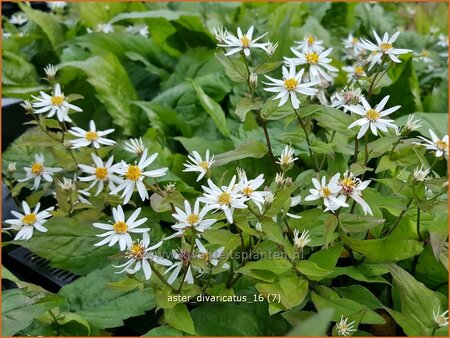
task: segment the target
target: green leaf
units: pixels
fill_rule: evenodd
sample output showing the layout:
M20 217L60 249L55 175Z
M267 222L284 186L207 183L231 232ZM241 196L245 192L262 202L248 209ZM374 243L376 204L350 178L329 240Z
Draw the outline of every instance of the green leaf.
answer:
M349 233L353 233L364 232L370 229L384 224L385 220L381 219L371 216L367 216L351 214L341 214L339 217L340 225L345 232Z
M315 252L310 256L308 260L317 264L321 268L327 270L332 270L336 265L341 253L342 249L342 243L338 243L333 246L329 248L323 248L319 251Z
M246 158L262 158L267 152L267 148L265 144L261 141L249 141L251 142L244 143L239 145L234 149L216 156L214 166L221 166L229 163L235 161Z
M338 221L337 217L333 214L330 214L326 219L324 223L324 230L323 235L324 243L325 247L328 247L329 243L333 240L333 236L338 225Z
M435 326L432 314L436 311L440 305L440 301L435 292L428 289L425 285L418 281L407 272L398 266L393 264L389 264L389 269L394 281L395 289L400 298L401 306L401 310L400 314L388 310L397 322L403 329L408 336L430 336ZM412 321L415 325L410 325Z
M245 121L247 113L254 110L258 110L262 108L262 103L260 100L253 102L252 98L246 97L242 97L241 99L236 106L235 113L240 119L242 123L243 122Z
M64 303L64 297L49 294L49 293L40 291L36 292L27 290L24 288L19 289L13 289L2 291L2 336L11 336L16 334L30 325L34 319L46 311L54 308Z
M275 222L274 222L272 218L268 217L261 217L260 219L262 230L267 236L268 239L278 244L284 245L284 239L283 234L279 225Z
M285 274L292 269L292 265L288 260L284 259L261 259L257 261L252 261L247 263L236 271L244 275L252 277L263 281L272 282L276 281L279 277Z
M286 276L285 276L275 283L268 284L266 283L259 283L255 285L256 288L260 294L267 298L273 297L273 295L279 296L279 304L275 302L269 305L269 311L271 315L285 309L290 309L293 307L298 305L303 302L308 293L308 280L298 277L296 274L292 273ZM276 305L275 309L271 311L271 305Z
M286 336L295 336L299 337L308 336L326 336L327 330L333 317L334 310L330 308L328 309L319 310L317 313L307 313L311 315L305 318L301 318L299 324L294 327Z
M109 247L96 247L93 245L100 240L95 235L99 233L92 224L80 223L73 219L60 217L53 217L47 221L44 225L49 231L45 233L35 232L32 238L28 241L20 241L20 245L22 245L41 257L49 260L52 266L73 272L77 274L84 275L94 270L110 264L109 256L117 252L116 249Z
M296 267L298 271L299 271L303 274L308 277L308 279L315 281L319 281L325 278L329 275L330 271L324 269L318 266L315 262L311 261L307 261L301 260L296 263Z
M95 89L97 97L104 105L107 111L111 116L115 124L123 128L125 133L129 135L137 135L143 124L148 120L141 115L137 114L137 108L130 102L137 100L137 95L126 71L116 56L110 53L105 53L100 56L94 56L84 61L74 61L61 64L59 68L68 67L74 67L79 69L86 73L88 77L88 81Z
M177 329L192 335L197 335L195 330L193 321L189 312L185 304L181 303L170 309L164 309L164 317L167 323L173 327Z
M372 310L383 308L383 304L366 288L361 285L356 284L344 287L338 287L333 289L342 297L353 300L365 305Z
M171 325L164 325L157 327L150 330L150 331L143 335L144 336L183 336L183 332L170 326Z
M312 301L317 310L329 308L334 309L333 321L338 322L342 315L347 316L366 308L366 312L360 323L369 324L384 324L385 320L378 314L364 305L355 301L341 297L334 291L324 286L318 286L311 294Z
M3 50L2 69L2 85L7 87L17 85L25 87L28 86L30 87L38 85L37 74L34 66L21 56L17 54L11 52L7 50Z
M90 335L90 326L88 321L81 316L77 314L68 312L62 312L58 317L57 324L63 327L60 329L64 332L74 335Z
M74 313L86 319L92 327L103 329L122 326L125 319L135 316L141 315L155 307L155 298L153 290L148 288L143 290L137 289L126 291L110 288L108 284L119 280L122 276L115 274L113 268L109 267L103 270L96 270L92 272L87 276L79 279L72 283L65 286L59 291L59 295L65 296L67 300L68 305L66 310Z
M61 45L65 40L65 36L64 32L63 27L57 20L54 15L39 10L35 10L28 4L19 4L20 9L25 13L27 18L31 21L35 22L42 30L46 35L51 44L55 50L61 47Z
M226 137L230 137L231 135L227 125L225 114L223 110L219 104L213 100L210 96L206 95L202 88L196 84L193 80L189 80L196 93L199 100L202 106L207 112L213 120L218 128L222 135Z
M243 62L235 60L231 62L230 58L220 54L215 55L217 59L224 67L226 75L233 81L236 82L243 82L247 80L248 73Z

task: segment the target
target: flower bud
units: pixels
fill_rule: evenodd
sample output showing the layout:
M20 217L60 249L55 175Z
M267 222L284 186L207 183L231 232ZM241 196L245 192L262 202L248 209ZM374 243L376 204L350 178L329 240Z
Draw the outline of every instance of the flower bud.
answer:
M10 163L9 163L8 167L8 171L11 175L12 174L16 171L16 163L14 162Z
M258 77L256 73L251 73L249 79L250 86L254 89L257 87L258 83Z

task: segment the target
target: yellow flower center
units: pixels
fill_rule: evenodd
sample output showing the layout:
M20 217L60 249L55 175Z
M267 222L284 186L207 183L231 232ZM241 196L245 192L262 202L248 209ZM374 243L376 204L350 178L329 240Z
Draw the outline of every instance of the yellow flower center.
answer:
M86 132L85 138L90 141L94 141L97 140L99 136L98 136L97 132L93 131L90 131Z
M375 121L380 118L380 113L373 109L371 109L366 112L366 118L370 121Z
M305 55L306 61L310 64L317 64L319 59L319 55L317 53L313 52L312 53L308 53Z
M195 214L191 214L187 217L187 221L191 226L197 223L200 219L199 215Z
M107 168L103 167L97 167L95 171L95 175L98 180L105 180L107 178L108 172Z
M322 191L323 197L328 198L331 194L331 192L328 187L323 187L321 191Z
M114 231L118 234L123 234L127 232L128 228L127 224L126 223L122 221L118 221L113 225Z
M297 86L298 85L298 81L294 78L289 78L291 79L286 79L284 82L285 87L290 91L294 90Z
M243 194L248 197L249 196L251 195L254 190L253 189L249 187L245 187L242 191Z
M244 48L248 48L250 44L251 40L245 35L244 34L240 40L242 44L242 45Z
M281 157L281 161L279 161L283 164L289 164L291 161L291 156L289 155L282 155Z
M356 45L358 43L358 39L355 37L353 37L352 42L353 45Z
M424 49L424 51L423 49L420 55L424 57L426 57L430 56L430 52L429 51Z
M136 181L141 177L142 173L139 167L135 165L129 165L126 175L125 175L127 179L134 181Z
M218 203L221 205L230 205L232 199L230 194L226 192L222 192L218 197Z
M448 146L446 142L442 140L437 140L435 143L438 149L442 151L447 150Z
M200 258L207 262L209 262L210 258L210 256L208 252L203 252L205 253L201 253Z
M356 186L356 181L352 179L347 177L347 178L342 179L340 183L342 192L346 194L351 194Z
M354 71L355 75L360 76L364 73L364 70L362 66L358 66L354 68Z
M32 174L36 175L40 175L42 174L44 170L44 165L43 167L42 163L33 163L31 167L31 170Z
M386 43L381 43L379 46L382 51L385 52L386 52L393 47L392 44Z
M51 99L51 103L54 105L61 106L64 102L64 96L52 96Z
M138 243L134 243L129 250L129 255L135 259L142 259L145 253L145 249L142 245Z
M32 213L25 215L22 220L22 222L26 225L33 225L36 221L36 214Z
M315 43L315 38L311 35L310 34L307 38L307 42L309 46L313 45L314 41Z
M205 170L209 170L209 163L205 161L203 161L199 163L198 166Z

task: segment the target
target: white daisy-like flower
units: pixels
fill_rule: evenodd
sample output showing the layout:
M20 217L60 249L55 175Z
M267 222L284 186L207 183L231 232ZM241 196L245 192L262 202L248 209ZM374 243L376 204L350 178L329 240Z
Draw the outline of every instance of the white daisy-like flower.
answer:
M207 250L201 242L200 240L196 239L195 242L197 247L199 251L197 257L214 266L217 266L225 248L226 247L221 247L217 249L211 253ZM222 267L228 270L229 266L227 263L223 263Z
M287 168L293 164L298 159L294 154L294 150L291 146L286 145L276 163L281 164L279 165L283 168ZM285 180L284 179L281 175L281 180Z
M27 17L25 16L21 13L17 14L13 14L10 19L9 22L11 24L20 26L21 25L22 25L28 21Z
M82 109L68 102L67 99L61 91L60 83L57 83L51 96L41 91L39 97L32 96L39 102L35 102L31 105L36 109L34 112L35 114L48 113L47 117L53 117L56 113L57 119L61 122L65 121L70 122L72 121L68 115L70 109L74 110L78 112L82 112Z
M197 198L202 202L208 205L208 207L211 211L211 209L221 210L224 212L227 219L230 224L233 223L233 214L235 208L242 209L248 208L245 202L249 199L240 192L242 190L240 184L236 184L236 176L233 176L229 186L223 186L220 188L213 183L209 178L208 183L209 187L203 186L202 187L205 192L203 197Z
M311 241L309 235L308 236L309 231L308 230L304 230L299 237L299 233L300 234L298 229L295 229L293 233L294 237L294 243L295 247L299 250L303 250L306 245Z
M252 40L254 28L253 26L249 28L246 34L242 34L241 28L238 26L237 33L237 37L229 33L226 34L225 39L223 43L218 44L218 46L230 49L224 56L229 56L243 51L245 56L250 56L250 48L260 48L266 50L267 43L258 43L256 42L268 34L268 33L263 34L257 38Z
M294 109L298 109L300 105L300 102L297 96L297 93L311 96L317 94L318 90L310 87L317 85L318 81L306 83L302 83L302 77L304 73L304 69L302 69L297 73L295 64L291 61L289 68L289 72L285 66L282 67L282 71L283 79L281 80L275 79L266 75L264 76L273 82L262 82L266 85L271 86L263 89L269 92L277 93L279 94L272 99L275 100L280 99L279 106L281 106L285 104L289 98Z
M6 40L11 38L12 34L10 32L6 32L2 30L2 38Z
M199 232L203 232L211 227L217 220L215 219L204 219L207 213L210 209L205 205L200 211L200 201L196 200L192 210L189 202L185 200L184 203L185 209L184 211L177 207L175 207L176 213L172 214L173 217L178 220L178 223L172 226L173 229L178 231L183 230L188 227L192 227Z
M377 44L375 44L370 41L365 39L361 39L361 43L362 47L373 53L369 67L369 71L384 55L387 55L393 62L398 63L402 62L397 58L397 55L407 54L413 50L405 49L400 49L394 48L393 44L401 33L398 31L389 38L389 34L386 32L383 36L382 40L374 30L373 33Z
M52 215L48 212L54 210L53 206L47 209L39 212L40 207L40 203L37 204L33 212L26 201L22 201L22 207L25 214L22 214L13 210L11 212L17 219L10 219L3 221L7 224L11 224L11 228L4 228L4 230L14 230L18 231L14 239L15 240L29 240L33 235L34 228L35 229L41 232L47 232L47 227L46 229L43 225Z
M172 250L172 254L173 258L177 260L177 262L172 263L172 265L163 273L166 274L171 271L172 271L167 281L171 286L176 279L181 271L183 267L188 269L184 279L184 283L185 282L189 284L193 284L194 280L193 276L190 262L193 257L191 255L189 251L183 250L178 251Z
M418 129L421 127L422 127L422 121L419 119L413 119L415 118L413 114L410 114L408 117L407 121L404 126L403 125L402 131L406 131L404 132L409 133Z
M350 82L351 82L360 78L363 77L367 76L365 72L363 67L359 64L356 64L352 66L345 66L341 69L347 73L347 81Z
M109 129L102 131L97 130L95 123L92 119L89 125L90 130L84 130L78 127L74 127L69 130L70 133L77 138L73 140L70 140L73 149L90 146L91 144L94 148L99 149L103 145L110 146L115 144L116 142L112 140L105 138L106 135L113 133L116 129Z
M348 207L349 205L337 197L341 190L341 188L338 184L340 174L338 173L333 176L328 184L327 184L325 175L322 177L320 183L316 178L312 178L312 182L315 189L310 189L310 195L305 197L305 201L311 201L321 199L323 199L323 202L326 207L325 211L331 210L332 211L336 210L335 207Z
M343 314L339 323L336 323L336 326L338 333L339 336L347 336L352 334L350 333L357 330L353 327L353 326L355 322L353 321L349 323L347 323L348 319L348 317L344 318L346 319L344 320Z
M332 52L333 48L329 48L325 50L320 52L310 51L299 51L291 47L292 52L298 57L292 59L286 58L284 59L288 62L293 61L295 65L309 65L308 69L311 83L312 82L324 80L331 82L332 78L325 70L332 72L338 72L337 68L329 64L332 60L327 56Z
M142 156L139 162L140 163L128 164L123 160L117 167L116 172L123 177L123 181L110 193L114 195L121 191L123 191L121 198L124 198L124 204L127 204L130 200L135 187L136 187L140 196L143 201L149 198L148 192L143 181L146 177L155 178L164 176L168 170L166 167L148 171L144 171L156 158L158 154L156 153L147 158L147 149L144 149Z
M279 43L278 42L274 43L270 42L272 41L267 41L265 49L268 56L272 56L275 52L279 45Z
M423 169L423 165L422 164L420 168L418 168L418 167L414 169L413 176L414 180L422 182L427 180L427 177L430 172L430 169Z
M81 170L90 175L83 177L79 177L79 180L83 182L92 182L89 187L86 188L86 190L91 190L95 185L99 184L95 196L97 196L101 192L106 184L107 184L110 191L114 190L116 188L116 184L120 184L123 180L114 174L119 164L113 164L114 156L111 156L104 164L100 157L93 153L91 153L92 159L95 166L91 166L80 164L78 166Z
M448 36L444 34L440 34L438 37L438 42L436 44L439 46L447 49L449 45L448 40L449 42Z
M362 92L360 88L355 88L352 86L348 87L344 87L344 89L332 95L331 100L331 104L330 106L338 109L343 108L344 113L349 110L344 106L351 105L356 105L361 102L361 98L363 97Z
M143 156L142 155L147 148L144 145L142 138L136 139L138 138L133 138L126 142L125 141L125 145L124 149L129 152L132 153L133 153L139 156Z
M445 135L442 139L438 138L436 134L430 129L429 128L429 132L432 140L431 141L423 137L419 136L419 138L426 142L424 143L417 143L415 144L427 146L426 147L426 149L435 151L435 156L440 158L443 154L446 157L448 157L449 147L448 135Z
M436 325L441 328L443 327L447 327L448 325L448 315L447 315L449 311L447 310L442 313L440 313L440 308L439 306L436 313L433 309L433 319Z
M265 175L261 174L254 179L248 180L245 171L240 180L239 184L241 188L241 192L243 196L254 202L258 208L260 212L262 212L262 208L265 202L265 196L270 193L267 191L255 191L263 185L264 181L264 176Z
M86 29L88 33L98 32L105 33L111 33L115 32L114 26L112 24L108 23L98 23L94 29L89 28L89 27Z
M144 37L148 37L149 35L148 25L130 25L126 28L126 32L137 35L140 35Z
M40 184L42 178L49 182L53 182L53 177L52 179L53 174L59 172L63 170L62 168L53 168L44 166L44 154L35 154L35 162L31 163L31 167L25 167L24 169L26 173L26 178L17 180L20 182L24 182L29 180L34 179L34 184L31 190L34 190L38 188Z
M354 56L358 56L363 50L363 49L359 42L359 39L356 37L351 33L350 32L346 39L342 39L343 44L345 49L351 51L353 55Z
M206 152L205 156L205 160L203 160L197 151L193 151L192 156L188 155L190 162L188 160L187 163L182 164L186 167L183 171L186 172L198 172L200 173L198 177L197 178L197 182L201 180L204 176L206 174L209 172L211 167L214 162L214 155L212 155L210 159L209 148Z
M361 192L362 191L367 188L371 181L372 180L368 180L362 181L354 176L352 172L347 171L343 174L343 178L338 181L338 185L341 189L340 191L340 195L338 198L344 202L346 202L348 196L361 206L364 213L366 215L368 214L373 215L372 211L368 203L363 200Z
M431 63L434 61L431 57L431 53L428 50L424 49L420 52L414 52L414 56L421 61L425 63Z
M63 177L63 180L58 182L58 184L61 188L64 191L68 193L76 191L77 189L75 182L71 179L69 178Z
M226 37L227 37L229 33L228 32L223 26L218 26L220 27L214 27L213 29L213 33L216 39L219 43L225 43L226 41Z
M301 50L304 52L315 52L319 53L323 51L325 48L322 44L323 44L323 40L318 40L316 37L311 34L306 34L303 40L299 41L297 41L293 42L297 44L298 45L294 47Z
M152 269L149 262L150 261L160 265L168 266L173 265L171 261L156 255L150 252L160 247L164 242L161 241L154 245L149 247L150 243L150 238L147 232L143 232L143 239L138 241L133 242L127 246L126 257L130 259L125 263L119 266L114 265L115 268L123 268L123 270L115 273L121 273L125 272L129 274L134 274L142 269L144 273L146 280L150 280L152 273Z
M93 223L94 227L105 230L108 230L104 233L96 236L105 238L94 245L96 246L101 246L107 244L111 247L118 242L121 250L123 250L132 245L132 239L130 233L144 233L150 230L149 228L136 228L147 221L147 216L138 220L137 219L141 211L141 208L136 209L127 221L122 208L119 204L117 208L113 208L112 211L114 220L114 224L102 223Z
M60 10L64 9L67 5L67 2L63 1L48 1L46 3L49 9L51 9L53 11Z
M48 79L50 79L54 80L56 76L56 74L58 70L58 66L56 65L48 64L44 69L44 71Z
M361 127L358 133L357 138L359 139L365 135L369 128L376 137L378 134L377 130L387 132L387 128L398 130L398 128L393 122L395 121L388 119L383 119L383 117L387 116L398 110L401 106L399 105L383 110L390 96L388 95L383 98L373 109L363 96L360 101L362 103L355 106L350 106L346 105L345 107L352 112L363 117L355 121L349 125L349 129L359 126Z

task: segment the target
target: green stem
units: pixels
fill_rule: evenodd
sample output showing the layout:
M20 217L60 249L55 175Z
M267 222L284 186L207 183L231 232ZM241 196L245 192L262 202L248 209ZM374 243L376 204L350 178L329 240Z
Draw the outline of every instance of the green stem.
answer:
M305 134L305 137L308 145L308 149L310 154L310 156L314 164L316 171L318 172L321 170L320 169L317 158L314 155L311 148L311 142L309 136L309 134L306 128L306 126L303 120L300 116L297 109L294 108L294 112L295 112L299 122Z
M151 267L152 271L160 280L162 282L171 289L172 293L177 293L177 290L171 285L167 282L167 281L156 268L152 262L150 261L149 263Z
M405 214L408 210L414 199L412 197L408 202L405 209L400 213L398 217L394 223L390 228L384 235L387 236L391 234L395 228L399 223Z
M359 140L356 136L355 138L355 144L354 151L353 162L356 163L357 163L357 159L359 150Z
M416 228L418 236L419 241L422 242L423 239L422 238L420 228L420 208L417 208L417 213ZM414 276L416 271L417 263L418 265L419 255L416 255L413 260L412 262L411 269L411 275Z
M385 62L385 60L384 59L378 68L376 72L371 84L370 85L368 92L367 99L367 101L370 100L371 95L372 95L375 83L378 76Z
M321 170L325 163L326 158L327 160L327 156L328 155L324 156L321 162L319 169L319 171ZM333 131L330 138L329 143L332 143L336 134L336 130L333 130Z
M185 280L185 278L189 270L190 266L191 265L190 260L192 257L193 251L195 247L195 241L196 235L195 231L193 231L191 243L191 247L189 255L189 261L187 266L185 270L182 278L181 283L176 293L179 294L181 290Z

